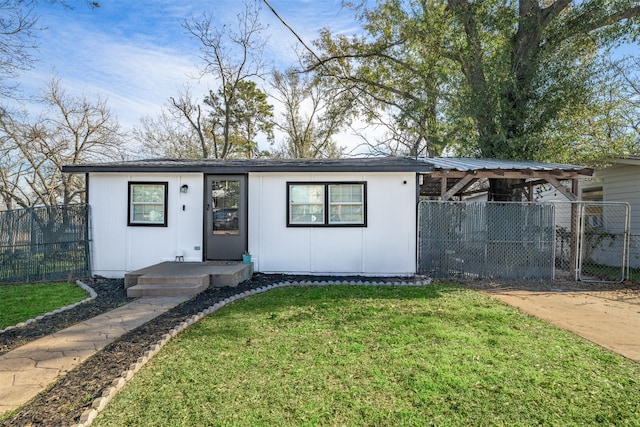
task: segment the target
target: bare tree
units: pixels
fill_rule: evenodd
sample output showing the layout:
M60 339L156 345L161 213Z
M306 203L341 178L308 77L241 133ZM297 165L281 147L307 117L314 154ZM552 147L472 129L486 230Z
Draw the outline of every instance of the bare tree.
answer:
M225 104L222 100L222 90L215 93L211 91L204 99L204 106L195 102L188 87L177 97L171 97L168 104L156 119L146 117L141 120L141 127L135 129L135 136L149 155L182 158L210 158L245 157L249 158L264 155L258 149L258 135L264 136L268 142L273 138L272 106L267 102L267 95L253 81L247 80L238 82L235 95L231 103ZM228 143L224 137L225 122L228 129Z
M277 129L284 133L285 138L276 149L274 154L281 157L298 158L333 158L343 156L344 148L337 145L334 139L335 135L347 126L352 116L352 94L341 86L325 86L310 75L302 75L294 70L289 70L285 72L274 71L272 85L276 92L272 95L285 109L275 124Z
M59 80L54 78L40 101L45 108L41 116L31 121L27 115L11 115L5 112L0 115L0 137L3 143L0 153L0 195L7 208L42 205L65 204L84 201L84 185L82 176L61 173L62 165L109 160L122 160L125 155L124 145L126 141L126 135L121 132L119 124L108 108L106 102L100 99L92 101L85 97L75 97L67 94L61 86Z
M34 60L32 55L37 47L37 32L43 29L38 24L38 19L34 12L37 0L0 0L0 98L7 98L15 95L18 84L12 81L23 71L30 69ZM49 3L58 3L67 8L72 7L64 0L48 0ZM99 2L84 0L82 2L93 8L99 7Z
M618 63L613 64L617 72L622 78L622 82L624 89L624 95L621 99L625 106L623 110L623 120L627 127L627 131L632 141L630 151L634 154L640 154L640 77L640 58L636 57L632 57Z
M201 152L194 139L192 129L186 126L173 118L170 110L163 108L160 114L156 117L143 117L140 121L140 126L133 129L134 138L140 143L142 156L149 157L184 158L197 158L201 157Z
M145 155L179 158L210 158L210 153L215 152L214 146L216 136L211 127L212 123L207 117L206 112L202 112L202 107L194 101L188 85L177 97L171 97L168 103L156 118L146 117L142 118L140 127L134 128L134 136L141 144Z
M22 71L29 69L32 64L31 52L36 48L35 33L37 29L37 19L33 14L34 3L30 1L12 0L0 0L0 97L10 97L16 89L16 84L10 82Z
M243 12L238 14L236 27L229 26L215 27L212 14L203 14L199 19L193 18L183 24L186 31L201 43L201 58L204 64L200 78L211 77L218 85L218 89L210 92L210 100L215 97L216 103L213 113L209 118L213 122L208 124L219 129L220 140L214 140L214 150L205 157L225 158L234 153L234 123L238 122L236 107L240 104L237 99L242 88L242 83L262 78L265 73L266 66L263 59L265 40L260 36L266 28L259 21L259 2L245 2ZM198 134L202 135L203 115L200 107L194 104L178 102L172 102L175 109L181 112ZM218 134L214 132L212 138Z

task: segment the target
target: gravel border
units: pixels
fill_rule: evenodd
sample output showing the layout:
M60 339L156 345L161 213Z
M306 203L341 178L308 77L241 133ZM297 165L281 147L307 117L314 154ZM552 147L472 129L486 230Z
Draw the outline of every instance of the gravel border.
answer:
M107 406L110 401L139 370L150 360L174 337L198 321L221 308L240 299L272 290L277 288L301 286L359 285L368 286L406 286L411 287L428 285L432 282L429 278L417 281L408 282L402 281L389 282L369 281L307 281L281 282L245 291L226 298L199 312L169 330L158 342L154 344L125 371L117 378L112 381L111 386L106 389L101 396L93 401L90 409L85 410L80 417L80 422L72 427L89 427L95 419Z

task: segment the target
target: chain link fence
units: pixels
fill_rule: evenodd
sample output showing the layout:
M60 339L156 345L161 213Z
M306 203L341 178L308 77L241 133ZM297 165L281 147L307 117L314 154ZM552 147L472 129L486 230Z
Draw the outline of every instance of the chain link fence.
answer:
M631 233L629 237L630 244L629 245L629 265L632 270L637 277L635 277L636 280L640 280L640 234L635 234Z
M522 203L421 201L419 207L419 236L418 273L441 278L524 280L553 280L560 279L613 282L624 280L627 276L629 263L629 206L623 203L582 202L576 203Z
M90 275L89 205L59 205L7 211L0 212L0 283L45 281L50 280L69 280L76 277L85 277Z

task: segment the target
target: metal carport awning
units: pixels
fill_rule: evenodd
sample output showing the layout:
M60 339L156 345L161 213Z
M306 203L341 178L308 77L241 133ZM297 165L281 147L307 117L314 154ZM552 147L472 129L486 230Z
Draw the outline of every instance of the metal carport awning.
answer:
M436 197L443 201L450 200L457 196L461 198L483 192L488 192L487 179L501 179L520 180L511 188L523 188L530 202L533 197L533 188L538 185L549 184L571 201L578 200L578 179L590 177L594 174L592 169L581 166L562 164L522 161L460 158L437 157L433 158L421 158L420 160L433 165L434 171L421 174L420 191L421 196ZM572 180L571 189L567 188L561 181Z

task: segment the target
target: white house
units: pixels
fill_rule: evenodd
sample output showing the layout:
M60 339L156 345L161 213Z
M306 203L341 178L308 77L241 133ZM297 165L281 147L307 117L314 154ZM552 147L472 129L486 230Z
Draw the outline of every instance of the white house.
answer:
M269 273L393 275L412 275L416 273L417 207L419 196L419 174L433 170L429 163L409 158L368 158L362 159L310 160L169 160L165 159L65 166L63 172L86 174L88 202L91 208L92 254L92 273L108 277L123 277L126 272L182 257L185 261L238 260L247 251L251 253L255 271Z

